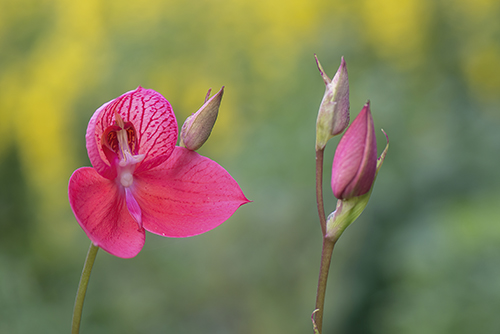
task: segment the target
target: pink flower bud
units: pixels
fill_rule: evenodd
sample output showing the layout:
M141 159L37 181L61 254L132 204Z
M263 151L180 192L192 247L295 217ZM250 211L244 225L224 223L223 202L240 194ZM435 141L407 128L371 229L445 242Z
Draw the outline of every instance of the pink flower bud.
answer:
M363 195L370 191L375 178L377 166L377 148L373 120L370 110L370 106L368 101L341 139L335 153L332 169L332 189L335 196L339 199L348 199Z
M203 105L198 111L187 118L182 127L180 137L181 135L181 146L183 146L190 150L194 151L200 148L206 141L209 137L216 120L224 89L223 86L220 91L211 98L208 99L211 90L209 90Z
M320 106L317 120L316 137L316 150L323 149L329 139L343 132L347 127L349 123L349 85L346 64L343 57L341 59L341 64L338 70L332 80L326 75L317 57L315 56L318 68L323 79L326 85L324 96Z

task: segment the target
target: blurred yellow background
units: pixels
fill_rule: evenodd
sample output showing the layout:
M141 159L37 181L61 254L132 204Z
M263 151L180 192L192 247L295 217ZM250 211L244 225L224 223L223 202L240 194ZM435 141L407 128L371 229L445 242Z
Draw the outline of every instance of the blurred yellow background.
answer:
M352 120L370 98L376 128L384 128L392 143L366 212L347 230L335 250L325 313L324 333L498 333L500 322L496 313L500 306L500 179L497 174L500 161L500 2L493 0L342 0L134 1L0 0L0 241L0 333L57 333L69 330L74 296L89 241L74 219L67 200L67 182L74 169L89 164L85 147L85 128L93 112L104 103L140 85L160 92L171 102L180 124L201 106L208 88L226 87L218 120L210 139L199 152L221 163L236 179L252 203L245 205L226 223L206 234L188 239L165 239L148 234L145 249L134 259L122 260L100 251L89 289L82 326L82 333L311 333L310 315L313 310L321 244L314 194L314 166L315 118L325 88L312 55L316 53L328 75L333 76L344 55L349 72ZM335 200L329 189L331 161L338 138L329 143L325 158L325 193L327 214L335 209ZM385 145L383 135L378 132L379 150Z

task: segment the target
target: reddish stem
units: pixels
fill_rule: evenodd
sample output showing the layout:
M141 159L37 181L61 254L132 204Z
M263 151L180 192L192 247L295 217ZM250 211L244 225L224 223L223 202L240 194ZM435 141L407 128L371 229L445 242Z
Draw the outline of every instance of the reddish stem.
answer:
M326 218L324 209L323 194L322 184L323 180L323 167L324 149L317 149L316 152L316 190L317 204L318 212L322 233L324 237L326 234Z

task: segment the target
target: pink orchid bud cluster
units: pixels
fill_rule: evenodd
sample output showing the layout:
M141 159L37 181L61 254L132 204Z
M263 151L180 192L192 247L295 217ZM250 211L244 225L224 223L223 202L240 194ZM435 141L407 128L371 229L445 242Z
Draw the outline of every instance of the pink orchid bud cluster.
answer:
M384 160L388 147L388 143L381 157L377 160L377 146L373 119L370 108L370 104L368 101L344 134L337 147L333 160L331 184L333 193L338 199L337 208L335 212L331 214L327 221L326 235L338 237L340 232L357 218L366 206L377 174ZM330 138L343 132L349 123L349 84L345 60L342 56L340 67L332 80L327 77L317 58L316 61L321 75L326 85L326 90L318 113L316 137L316 151L322 151Z
M323 244L315 310L312 317L314 333L318 334L322 332L323 313L326 286L331 259L334 246L346 228L359 217L365 208L369 200L375 179L388 151L388 136L386 148L377 160L377 146L373 119L370 109L370 102L366 103L349 128L349 84L345 60L342 56L340 67L332 80L327 77L316 56L316 61L321 75L326 85L326 89L318 114L316 132L316 193L318 210L323 238ZM333 159L331 185L333 193L338 200L335 211L325 219L322 186L324 149L329 139L336 135L340 134L347 128L338 145Z

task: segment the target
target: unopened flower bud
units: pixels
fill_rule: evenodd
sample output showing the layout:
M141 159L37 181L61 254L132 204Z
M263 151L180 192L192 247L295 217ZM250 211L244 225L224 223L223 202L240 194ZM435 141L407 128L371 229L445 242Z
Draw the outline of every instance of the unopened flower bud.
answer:
M363 212L369 200L375 179L385 159L389 145L389 141L386 133L382 130L387 140L386 147L378 159L376 156L376 142L373 130L373 121L368 102L346 132L340 142L335 154L332 172L332 188L334 195L338 198L336 210L327 218L326 237L332 240L337 240L345 229Z
M208 99L211 90L208 91L204 104L198 111L187 118L182 127L180 137L181 137L181 141L180 145L185 147L190 150L194 151L200 148L206 141L209 137L216 120L224 89L223 86L220 91L209 99Z
M318 68L326 86L325 93L319 109L316 132L316 150L324 149L328 140L344 131L347 127L349 123L349 85L346 64L343 57L341 59L341 64L338 70L332 80L326 75L319 61L315 55Z
M353 122L341 139L335 153L332 169L332 179L331 184L334 195L339 199L347 199L363 195L370 190L375 178L377 163L377 148L373 120L368 102Z

